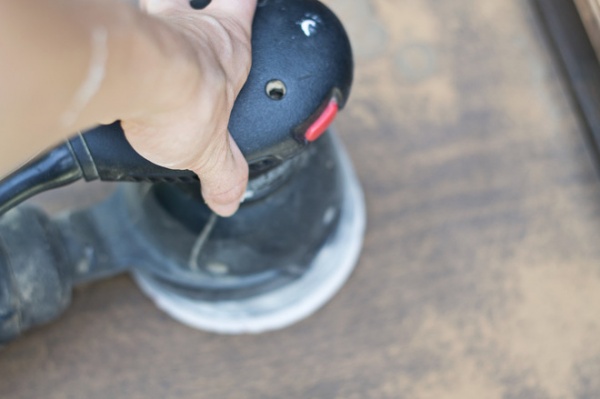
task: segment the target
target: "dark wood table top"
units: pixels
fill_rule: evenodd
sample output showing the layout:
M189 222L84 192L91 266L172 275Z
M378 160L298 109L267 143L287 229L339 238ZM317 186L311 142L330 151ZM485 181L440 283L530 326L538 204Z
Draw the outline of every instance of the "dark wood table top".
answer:
M368 207L368 228L361 260L350 281L332 302L314 316L287 329L262 335L222 336L188 329L158 311L126 276L77 288L71 308L57 322L29 333L0 352L0 398L89 399L219 398L238 399L487 398L599 398L600 390L600 186L572 102L529 3L521 0L483 1L330 0L352 33L357 59L357 77L352 99L337 125L364 186ZM106 186L93 185L48 194L42 198L47 207L78 202L80 197L100 196Z

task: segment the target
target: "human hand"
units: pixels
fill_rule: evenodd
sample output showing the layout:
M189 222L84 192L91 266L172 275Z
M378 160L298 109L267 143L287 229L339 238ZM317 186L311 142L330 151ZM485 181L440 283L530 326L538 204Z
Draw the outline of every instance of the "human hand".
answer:
M237 210L244 194L248 179L248 166L242 154L227 129L230 114L236 97L246 81L251 65L250 34L257 0L215 0L203 10L193 10L187 0L141 0L141 8L163 20L168 26L172 34L166 39L165 46L175 39L186 54L185 59L191 62L190 74L184 78L173 76L172 93L156 93L166 99L161 109L122 120L122 126L128 140L137 152L152 162L173 169L186 169L194 171L200 178L203 197L209 207L221 216L230 216Z

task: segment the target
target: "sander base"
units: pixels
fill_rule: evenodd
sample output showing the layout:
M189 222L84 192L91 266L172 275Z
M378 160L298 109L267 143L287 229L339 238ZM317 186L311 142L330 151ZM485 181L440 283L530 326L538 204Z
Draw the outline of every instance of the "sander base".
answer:
M350 161L341 144L337 141L336 146L342 184L342 201L338 223L301 277L286 285L269 292L264 292L248 298L222 301L206 301L185 296L178 292L170 290L168 286L141 270L134 270L132 274L143 292L154 301L157 306L179 322L194 328L224 334L259 333L284 328L309 316L327 303L345 283L356 265L362 245L366 222L366 213L363 193Z

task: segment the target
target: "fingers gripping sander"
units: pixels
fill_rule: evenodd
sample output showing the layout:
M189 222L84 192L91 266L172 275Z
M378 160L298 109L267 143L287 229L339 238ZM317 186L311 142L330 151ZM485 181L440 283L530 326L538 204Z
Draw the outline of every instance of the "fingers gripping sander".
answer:
M123 185L113 197L88 209L68 212L51 219L33 208L15 207L0 219L0 341L11 339L25 329L54 319L68 304L72 285L130 270L143 291L171 316L193 327L224 333L259 332L284 327L311 314L335 294L353 269L361 247L365 220L361 189L341 145L327 128L348 97L353 75L351 48L345 32L337 17L317 0L264 0L259 3L253 26L253 64L250 75L233 108L229 129L250 165L250 179L244 203L232 218L217 218L201 200L198 178L190 171L164 169L141 158L128 144L118 122L76 135L64 144L35 159L0 183L0 214L41 191L64 185L79 179L138 182Z

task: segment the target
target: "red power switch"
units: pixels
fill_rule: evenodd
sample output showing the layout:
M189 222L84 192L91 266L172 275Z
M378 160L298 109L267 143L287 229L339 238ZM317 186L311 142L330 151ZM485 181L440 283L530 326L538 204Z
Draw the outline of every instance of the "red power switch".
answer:
M336 98L332 98L329 103L323 112L319 117L307 130L305 134L305 139L310 142L314 141L320 137L328 128L331 124L335 118L338 112L339 108Z

